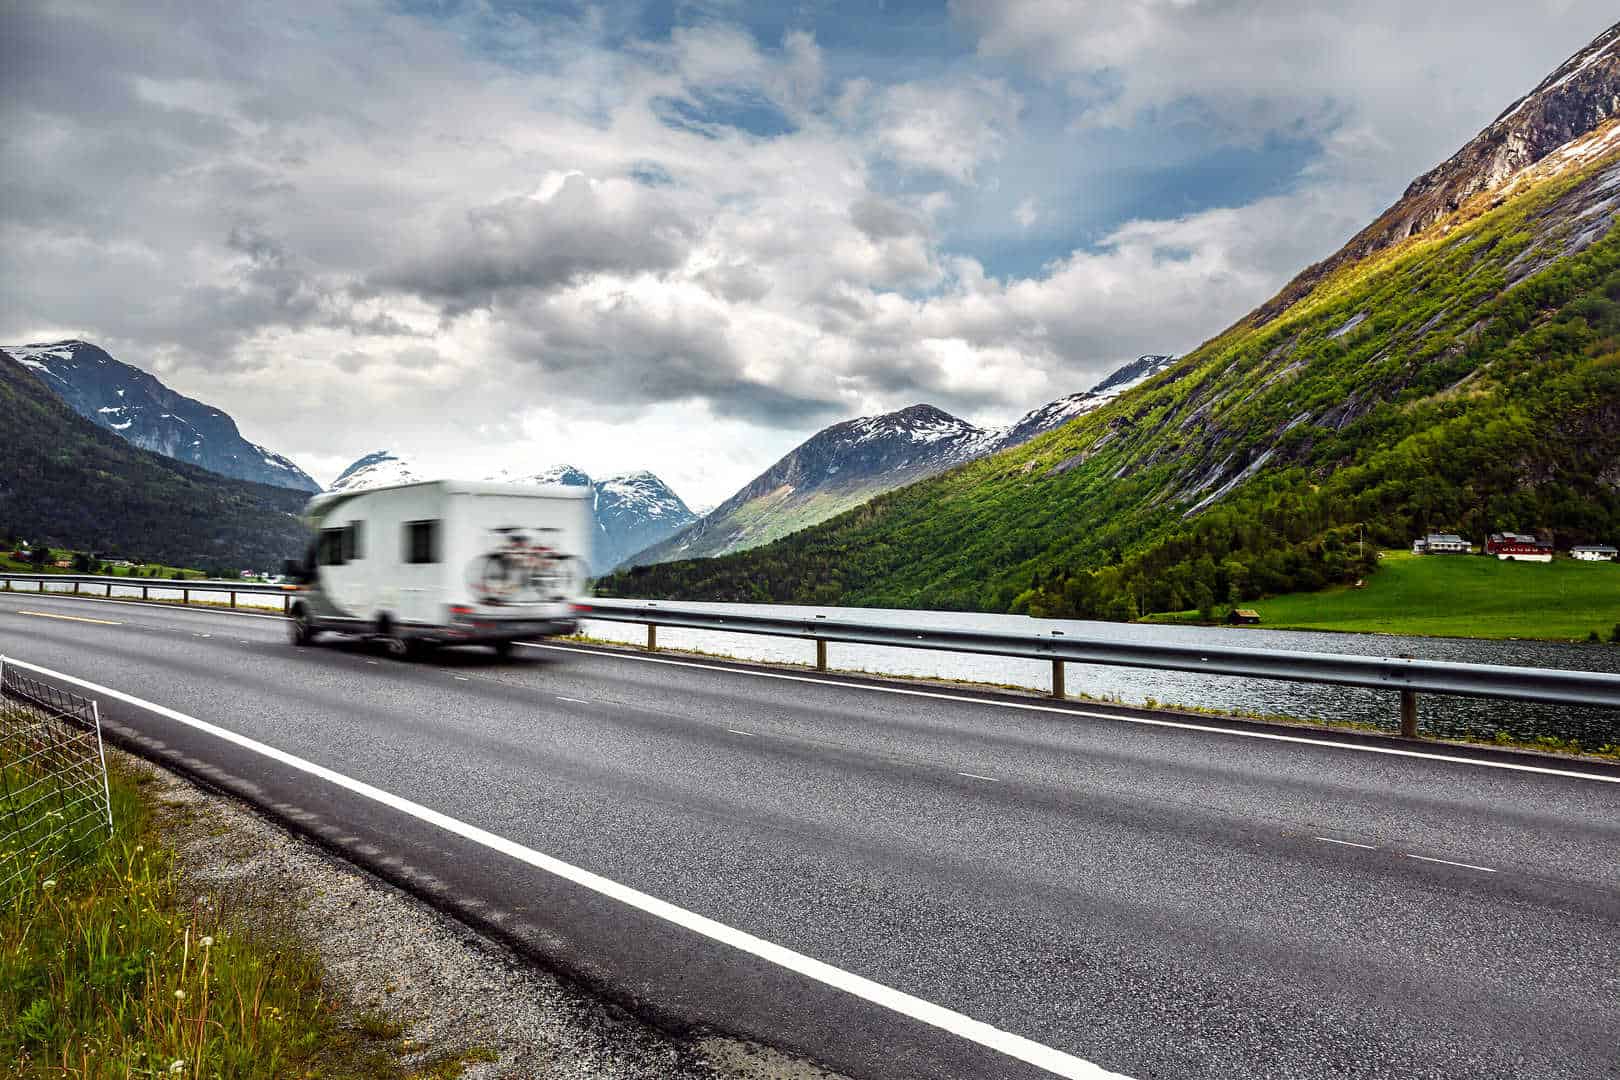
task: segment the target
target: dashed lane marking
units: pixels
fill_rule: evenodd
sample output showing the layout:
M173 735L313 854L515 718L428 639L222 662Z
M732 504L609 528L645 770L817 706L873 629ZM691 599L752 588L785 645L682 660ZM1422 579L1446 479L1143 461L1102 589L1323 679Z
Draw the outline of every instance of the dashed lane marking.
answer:
M1366 844L1348 841L1329 837L1317 836L1316 840L1333 844L1368 850L1377 850L1376 846Z
M738 729L728 728L726 730L729 732L743 736L750 737L757 737L755 733Z
M20 609L16 613L22 615L94 624L115 626L124 625L122 622L36 611Z
M1498 872L1495 868L1455 861L1406 853L1402 853L1403 857L1416 860L1447 865L1479 871L1493 873Z
M970 772L957 771L957 775L984 781L993 782L1001 782L998 778L983 775Z
M580 704L592 704L588 700L558 695L557 700Z
M32 664L5 658L5 662L130 705L194 729L333 784L338 787L701 936L867 1002L1069 1080L1131 1080L1094 1063L980 1021L719 922L376 787L241 734L105 686Z

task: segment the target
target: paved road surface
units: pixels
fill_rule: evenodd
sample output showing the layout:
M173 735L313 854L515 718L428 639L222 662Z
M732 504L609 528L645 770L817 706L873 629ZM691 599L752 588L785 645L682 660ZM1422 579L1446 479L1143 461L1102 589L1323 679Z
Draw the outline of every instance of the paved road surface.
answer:
M1085 1062L1133 1077L1620 1077L1620 783L1109 719L1097 708L1017 706L952 691L905 693L891 687L562 647L524 649L504 663L474 649L403 664L361 644L294 650L275 618L0 593L0 652L106 685L245 735L737 930ZM770 1042L859 1077L1047 1076L1028 1063L729 946L139 707L103 702L112 724L529 951L670 1027L708 1026Z

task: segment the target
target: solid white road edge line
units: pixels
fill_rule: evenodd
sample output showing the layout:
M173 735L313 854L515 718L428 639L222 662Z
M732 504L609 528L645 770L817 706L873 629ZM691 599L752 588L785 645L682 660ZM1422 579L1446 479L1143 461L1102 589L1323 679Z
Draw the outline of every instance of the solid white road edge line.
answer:
M1496 769L1620 784L1620 777L1403 749L1369 746L1331 740L1221 727L1146 717L1099 713L1085 710L897 687L887 687L775 672L770 672L571 645L559 645L536 642L517 642L524 647L591 654L611 658L698 668L724 673L825 685L848 689L960 702L978 705L1082 717L1133 724L1340 749L1358 752L1421 759Z
M1426 862L1436 863L1480 871L1493 873L1497 872L1494 868L1437 858L1429 857L1407 853L1402 853L1403 857Z
M1071 1080L1132 1080L1095 1064L849 972L700 915L297 756L191 716L87 680L1 655L0 661L101 694L203 732L310 775L653 916L866 1001Z

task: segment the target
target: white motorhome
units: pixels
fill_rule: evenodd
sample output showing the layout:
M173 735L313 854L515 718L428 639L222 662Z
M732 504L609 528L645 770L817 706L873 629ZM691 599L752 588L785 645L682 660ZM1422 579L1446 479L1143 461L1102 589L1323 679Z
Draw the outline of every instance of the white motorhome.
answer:
M303 515L316 534L302 566L292 567L300 581L289 609L291 642L306 646L325 630L382 638L397 655L434 645L484 643L507 655L514 640L573 632L577 624L576 609L586 587L593 522L589 488L433 481L317 495L308 502Z

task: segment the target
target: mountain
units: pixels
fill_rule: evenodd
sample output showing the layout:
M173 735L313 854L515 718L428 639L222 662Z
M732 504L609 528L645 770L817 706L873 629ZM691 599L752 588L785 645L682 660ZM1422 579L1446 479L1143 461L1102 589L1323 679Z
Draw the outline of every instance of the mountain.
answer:
M1157 375L1066 425L1003 452L881 496L859 509L749 552L639 568L599 584L624 595L1022 611L1047 615L1116 618L1222 604L1353 580L1376 570L1376 547L1402 545L1424 531L1540 531L1561 546L1620 537L1620 230L1620 27L1605 33L1433 171L1338 253L1303 272L1271 300Z
M591 488L597 528L590 561L594 573L608 573L634 552L662 540L697 519L682 500L654 474L644 471L616 475L597 482L580 470L565 463L528 475L506 468L486 479L497 482L537 485L565 485ZM341 473L328 490L347 491L422 480L411 464L389 452L379 450L357 460Z
M888 414L845 421L819 431L690 527L662 543L634 554L633 565L721 555L756 547L839 514L884 493L1027 441L1104 405L1126 389L1162 370L1174 358L1147 355L1120 369L1089 391L1069 396L1029 412L1007 428L982 429L925 403Z
M288 459L242 437L234 421L222 411L175 392L146 371L117 360L97 346L76 339L61 342L5 347L15 360L31 370L78 414L141 448L196 465L225 476L308 492L320 491L319 485Z
M0 502L0 534L23 536L34 543L94 550L98 553L219 571L278 568L282 559L300 555L308 536L296 516L307 496L286 488L229 479L198 467L138 448L80 416L20 363L0 350Z
M411 466L402 459L385 450L378 450L361 457L344 469L327 489L331 492L348 491L416 482L423 478L416 475Z

